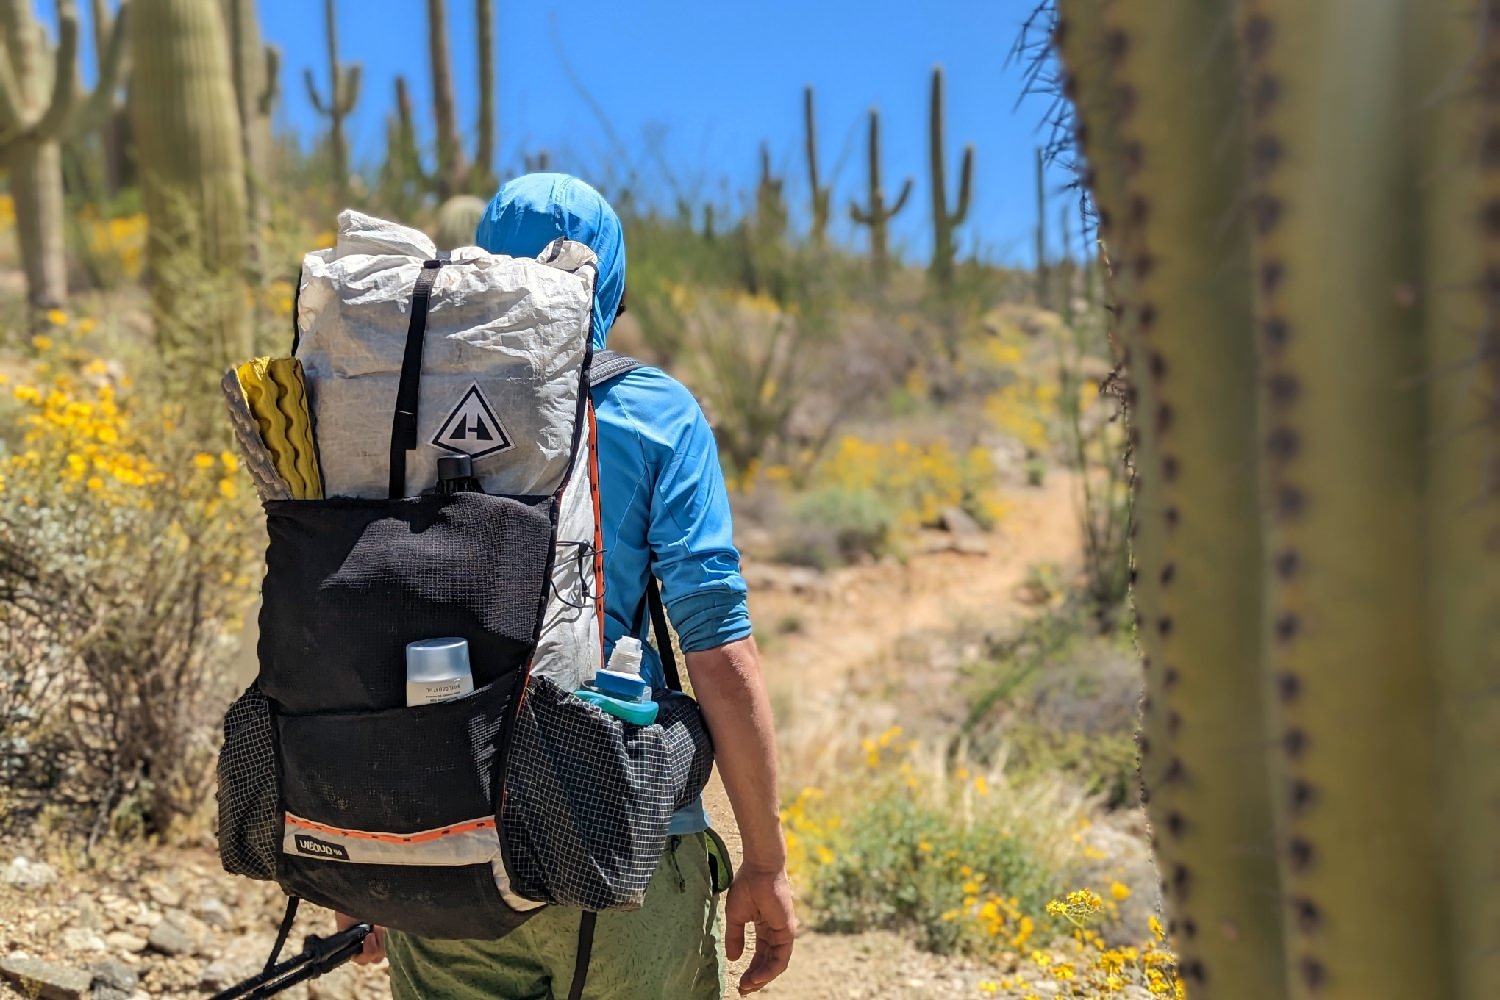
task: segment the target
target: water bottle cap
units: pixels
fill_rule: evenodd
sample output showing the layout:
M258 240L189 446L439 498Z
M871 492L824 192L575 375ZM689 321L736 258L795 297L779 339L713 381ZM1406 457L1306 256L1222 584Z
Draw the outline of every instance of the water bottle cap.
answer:
M409 680L437 679L471 674L467 640L457 637L445 637L415 641L406 646L407 675Z

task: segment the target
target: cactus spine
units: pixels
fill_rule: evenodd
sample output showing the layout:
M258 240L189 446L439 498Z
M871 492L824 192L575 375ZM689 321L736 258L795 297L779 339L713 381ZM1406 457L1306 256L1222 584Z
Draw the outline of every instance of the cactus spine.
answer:
M821 184L819 175L814 104L814 92L812 86L806 86L804 91L805 152L808 171L811 208L811 223L810 234L815 245L821 247L825 244L831 205L831 190Z
M272 129L271 120L279 82L280 54L275 46L263 46L254 0L224 0L224 16L228 25L234 84L241 129L242 157L245 165L247 202L251 231L251 252L254 263L259 266L259 235L268 223L266 189L271 179Z
M432 80L434 115L437 137L436 193L441 202L462 191L465 175L464 154L458 130L444 0L427 0L429 28L429 51Z
M329 143L336 183L341 196L346 190L349 180L348 146L344 130L344 120L352 111L358 99L362 70L360 64L340 65L338 54L335 0L325 0L326 49L329 74L329 93L326 101L320 96L312 69L304 69L304 80L309 98L318 113L328 118L330 123Z
M904 182L894 202L887 208L881 172L880 121L878 110L872 108L869 113L868 148L868 186L867 203L863 208L856 202L850 203L850 216L856 224L868 227L870 231L870 252L872 271L877 285L884 285L889 273L888 236L888 222L905 207L914 184L909 177Z
M476 35L479 95L479 104L474 161L470 168L469 186L471 190L491 192L496 184L495 166L495 136L496 124L495 93L493 0L476 0Z
M1500 368L1494 304L1500 281L1500 41L1500 15L1493 0L1360 0L1123 3L1118 0L1061 0L1058 39L1105 240L1111 249L1128 358L1136 475L1135 596L1147 677L1141 771L1182 972L1194 1000L1346 1000L1413 995L1488 1000L1500 994L1500 906L1490 888L1500 870ZM1203 49L1234 23L1238 42L1233 52Z
M58 40L55 48L49 47L44 29L32 14L31 0L0 0L0 162L8 173L30 306L39 310L63 305L67 298L64 212L60 142L69 133L89 127L103 116L100 109L112 104L121 73L124 23L128 16L124 6L115 21L95 91L84 101L78 101L76 63L79 29L75 7L70 0L58 0Z
M932 76L929 129L930 174L934 244L930 273L937 286L943 290L950 288L953 281L957 247L953 231L966 220L970 203L974 150L972 145L966 146L962 157L957 206L950 210L947 196L944 124L943 69L935 66Z
M131 108L145 202L150 221L149 260L159 331L197 327L187 333L206 339L217 364L252 353L244 300L234 293L245 262L247 211L240 129L227 38L219 4L197 0L133 0L130 37L133 70ZM202 297L202 290L188 286L182 273L199 267L223 282L224 290L203 307L211 312L206 320L193 315L187 305ZM169 342L168 347L193 346Z

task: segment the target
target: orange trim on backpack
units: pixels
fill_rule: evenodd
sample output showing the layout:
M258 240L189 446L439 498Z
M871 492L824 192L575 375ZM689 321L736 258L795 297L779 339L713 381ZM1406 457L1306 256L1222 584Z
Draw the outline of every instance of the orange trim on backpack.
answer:
M284 817L287 824L298 827L343 837L392 843L423 843L435 841L450 836L472 833L496 828L495 818L483 818L459 823L437 829L410 834L377 833L339 828L304 819L285 812Z

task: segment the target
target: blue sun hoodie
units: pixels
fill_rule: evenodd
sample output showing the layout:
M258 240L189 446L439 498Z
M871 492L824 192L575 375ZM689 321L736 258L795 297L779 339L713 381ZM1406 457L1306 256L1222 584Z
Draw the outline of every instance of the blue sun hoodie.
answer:
M732 534L730 509L713 434L699 406L685 387L658 368L641 367L592 390L598 433L602 532L605 555L606 655L620 637L633 634L644 643L643 674L656 687L666 686L660 658L647 641L650 626L643 599L650 571L660 579L663 600L684 652L711 649L751 635L746 588ZM625 288L626 255L621 222L606 200L589 185L566 174L526 174L501 186L476 229L476 243L491 253L533 257L559 235L589 245L599 258L592 333L594 350L603 350ZM673 816L672 834L699 832L709 825L700 801Z

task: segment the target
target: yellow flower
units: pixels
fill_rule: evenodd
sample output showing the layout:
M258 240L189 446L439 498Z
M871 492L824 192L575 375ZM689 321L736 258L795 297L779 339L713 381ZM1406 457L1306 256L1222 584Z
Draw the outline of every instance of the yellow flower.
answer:
M1061 981L1068 981L1075 977L1075 970L1071 963L1058 963L1052 967L1051 972L1054 977Z
M977 775L974 780L974 787L976 792L981 796L987 796L990 790L987 778L983 775Z
M206 470L212 468L215 463L214 457L207 453L197 453L193 459L194 465L199 469Z
M1110 894L1115 901L1123 901L1131 895L1131 891L1129 887L1118 881L1113 881L1110 887Z
M1155 940L1159 943L1164 940L1165 934L1163 927L1157 917L1153 913L1148 920L1148 927Z
M232 474L238 470L239 466L238 458L231 452L227 451L223 451L220 456L220 461L228 472Z
M998 984L993 981L986 980L977 984L978 990L982 993L993 995L998 992Z
M68 314L63 310L54 308L48 311L45 315L47 322L51 325L57 327L61 327L66 325L68 321Z
M52 338L43 334L39 334L32 337L32 345L34 349L40 352L44 352L50 350L54 347L55 343Z
M87 481L85 485L89 490L96 491L102 490L104 484L102 479L98 476L92 476Z
M928 840L924 839L918 842L917 848L920 853L927 854L933 851L933 845Z

